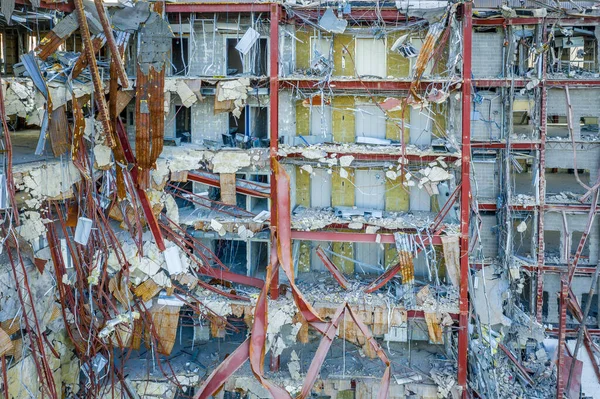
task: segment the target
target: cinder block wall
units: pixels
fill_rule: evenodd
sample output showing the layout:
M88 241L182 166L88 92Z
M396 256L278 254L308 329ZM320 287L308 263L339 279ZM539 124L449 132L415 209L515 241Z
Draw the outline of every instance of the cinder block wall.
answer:
M497 238L498 236L495 228L497 224L496 215L481 215L481 220L482 220L480 233L481 235L481 241L483 253L486 258L496 258L498 254L498 243Z
M471 176L472 184L472 190L479 200L486 199L496 199L500 191L496 160L478 160L474 159L472 165L472 172Z
M475 78L494 78L501 77L502 73L503 31L499 29L495 32L473 32L472 57L472 73Z
M472 110L473 114L471 118L474 119L474 115L478 115L478 120L471 120L471 136L472 140L487 141L501 138L502 114L502 101L501 97L498 93L491 91L485 91L481 90L476 92L485 100L480 104L472 103ZM476 110L478 114L474 112Z

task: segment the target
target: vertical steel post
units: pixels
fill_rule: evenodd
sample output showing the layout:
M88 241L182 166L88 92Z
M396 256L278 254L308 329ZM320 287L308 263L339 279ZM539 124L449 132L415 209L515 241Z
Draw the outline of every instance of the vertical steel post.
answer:
M460 228L461 232L460 250L461 254L460 265L460 283L458 349L458 383L462 390L462 398L467 397L468 322L469 305L468 300L469 258L469 228L471 193L470 184L471 135L470 130L471 104L472 44L472 2L468 1L463 4L463 63L462 72L463 76L462 93L462 129L461 196L460 200L461 216Z
M271 173L271 223L272 233L277 231L277 224L276 224L278 208L277 201L276 176L274 172L274 163L277 159L279 131L278 130L278 93L279 89L278 74L279 30L280 8L278 4L271 4L270 19L270 69L269 73L270 79L270 89L269 93L270 105L270 151ZM277 299L279 294L279 266L273 269L273 276L271 286L271 299Z

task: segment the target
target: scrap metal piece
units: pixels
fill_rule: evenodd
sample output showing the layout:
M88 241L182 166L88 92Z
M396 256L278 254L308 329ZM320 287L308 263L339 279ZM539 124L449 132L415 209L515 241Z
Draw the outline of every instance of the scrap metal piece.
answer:
M35 152L36 155L42 155L46 142L46 136L49 120L49 113L52 112L52 103L49 95L49 91L44 78L41 72L36 59L34 51L21 55L21 60L24 66L32 80L35 87L42 95L46 101L40 129L40 134Z
M106 38L108 43L111 54L111 63L116 66L116 71L122 86L125 88L129 88L129 80L128 80L120 50L117 45L110 22L107 16L107 13L102 0L93 0Z
M326 267L332 274L335 279L340 285L344 289L348 289L348 283L344 276L334 263L328 258L323 249L320 245L316 248L316 253L323 262Z
M332 8L327 8L325 12L319 21L319 26L328 32L341 34L345 31L348 24L348 21L342 18L338 18L333 11Z
M38 46L35 50L40 59L45 60L59 48L62 43L74 32L80 27L75 13L71 13L61 20L40 42Z
M90 35L88 24L83 5L83 0L74 0L74 4L77 11L78 18L82 40L84 45L84 49L88 63L94 87L95 95L100 121L103 127L107 145L112 148L115 144L114 138L114 134L110 120L108 108L104 95L103 84L98 69L94 52L94 47Z

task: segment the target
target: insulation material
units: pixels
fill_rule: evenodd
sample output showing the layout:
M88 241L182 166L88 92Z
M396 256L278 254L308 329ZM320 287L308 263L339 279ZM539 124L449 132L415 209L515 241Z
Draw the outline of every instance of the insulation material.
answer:
M14 346L11 340L9 335L3 330L5 329L0 328L0 357L3 356L14 348Z
M441 323L441 318L439 314L435 312L426 312L424 313L429 335L430 342L434 344L443 344L443 329Z
M226 204L233 205L237 205L236 192L236 175L231 173L221 173L220 176L221 201Z
M441 236L444 254L444 258L447 272L452 285L458 288L460 285L460 258L459 237L456 235L451 235L449 236Z
M157 352L164 355L170 355L175 342L179 318L180 306L173 306L155 305L148 311L150 312L153 324L157 337ZM150 337L150 331L145 330L147 347L149 347Z

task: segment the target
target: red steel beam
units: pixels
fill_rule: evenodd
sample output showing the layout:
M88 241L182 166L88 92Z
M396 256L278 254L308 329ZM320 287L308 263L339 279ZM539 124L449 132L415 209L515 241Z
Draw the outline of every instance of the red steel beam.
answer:
M351 242L376 243L378 234L360 233L354 233L330 231L302 231L292 230L292 239L297 240L316 241L339 242ZM394 244L395 242L393 234L379 234L380 238L380 243L387 244ZM432 235L433 242L432 240L433 245L441 245L441 235Z
M557 360L557 384L556 388L557 392L556 398L563 398L563 394L566 382L565 376L563 372L564 368L566 343L566 324L568 292L568 284L564 275L561 279L561 289L559 299L559 307L560 311L558 337Z
M279 21L281 17L281 7L277 4L269 4L267 9L270 13L270 35L269 58L269 81L270 86L269 97L270 102L269 107L271 111L269 116L270 150L271 178L271 229L277 231L278 225L278 214L281 210L278 205L277 198L277 176L274 172L277 161L278 144L279 136L279 125L278 121L279 117L279 82L278 77L279 73L278 69L279 65ZM274 267L270 290L271 299L277 299L279 295L279 267ZM288 230L291 226L283 226ZM286 219L291 223L291 217ZM285 195L289 197L289 190Z
M193 2L173 3L169 3L165 4L165 9L166 13L239 13L262 12L270 12L271 8L269 3L259 3L252 1L254 2L232 4L220 3L197 3Z
M541 24L545 20L551 23L556 22L560 22L561 26L572 25L594 25L600 23L600 18L598 17L586 16L588 17L576 18L544 18L526 17L505 19L501 17L493 18L474 18L473 21L474 25L481 26L492 26L515 25L534 25Z
M545 181L545 147L547 132L546 108L547 96L547 88L546 84L547 70L547 57L542 57L542 81L540 87L540 137L539 160L539 175L538 194L540 207L538 212L537 235L537 261L538 271L536 285L536 318L538 322L542 323L543 295L543 267L545 260L545 254L544 227L545 205L546 188ZM547 40L546 23L543 26L544 31L543 36L544 41Z
M362 153L340 152L327 152L327 156L329 159L333 153L338 158L348 155L352 155L355 160L374 161L372 160L385 161L397 161L401 157L405 157L408 161L417 162L431 162L437 160L439 157L443 157L449 161L457 160L459 157L457 154L440 152L439 154L431 155L408 154L402 155L403 154L375 153ZM294 153L290 153L285 157L294 158L304 158L301 152Z
M117 118L116 131L116 135L122 147L123 152L128 163L134 165L130 172L134 182L136 191L146 218L146 221L155 239L157 246L161 252L166 249L160 227L157 220L152 211L152 207L145 191L139 187L137 178L138 171L135 158L130 145L125 128L120 118Z
M318 256L323 262L326 267L331 273L332 275L340 285L343 289L347 289L348 283L343 274L331 260L329 259L321 246L318 246L316 252Z
M568 272L568 266L564 265L565 266L557 265L542 265L541 267L537 265L526 265L521 267L531 272L535 272L539 273L540 271L544 272L556 273L560 274ZM595 270L595 267L577 267L575 270L575 275L586 275L593 274Z
M506 149L506 143L498 142L475 142L471 143L471 148L494 149ZM510 149L517 150L535 150L539 148L540 144L535 142L510 142Z
M72 0L65 2L48 2L41 0L39 8L53 10L60 11L68 13L73 12L75 8ZM33 8L32 3L28 0L15 0L15 3L28 6Z
M408 91L411 86L411 81L396 81L376 80L342 79L337 79L333 78L328 83L328 88L335 90L362 90L367 89L375 91L380 90L388 90L393 91L404 90ZM313 89L318 90L320 80L316 79L280 79L280 88L289 89L295 88L306 89ZM424 80L419 83L419 87L422 89L434 87L441 89L445 82L439 80L435 81L430 81Z
M461 212L460 229L461 233L460 244L460 272L459 305L458 357L458 384L462 389L462 397L467 398L468 340L468 317L469 313L468 290L469 266L469 229L471 194L470 177L471 142L471 128L470 124L471 114L472 36L473 29L472 24L472 2L468 1L463 4L463 58L462 75L463 79L462 90L462 127L461 188L460 205Z

